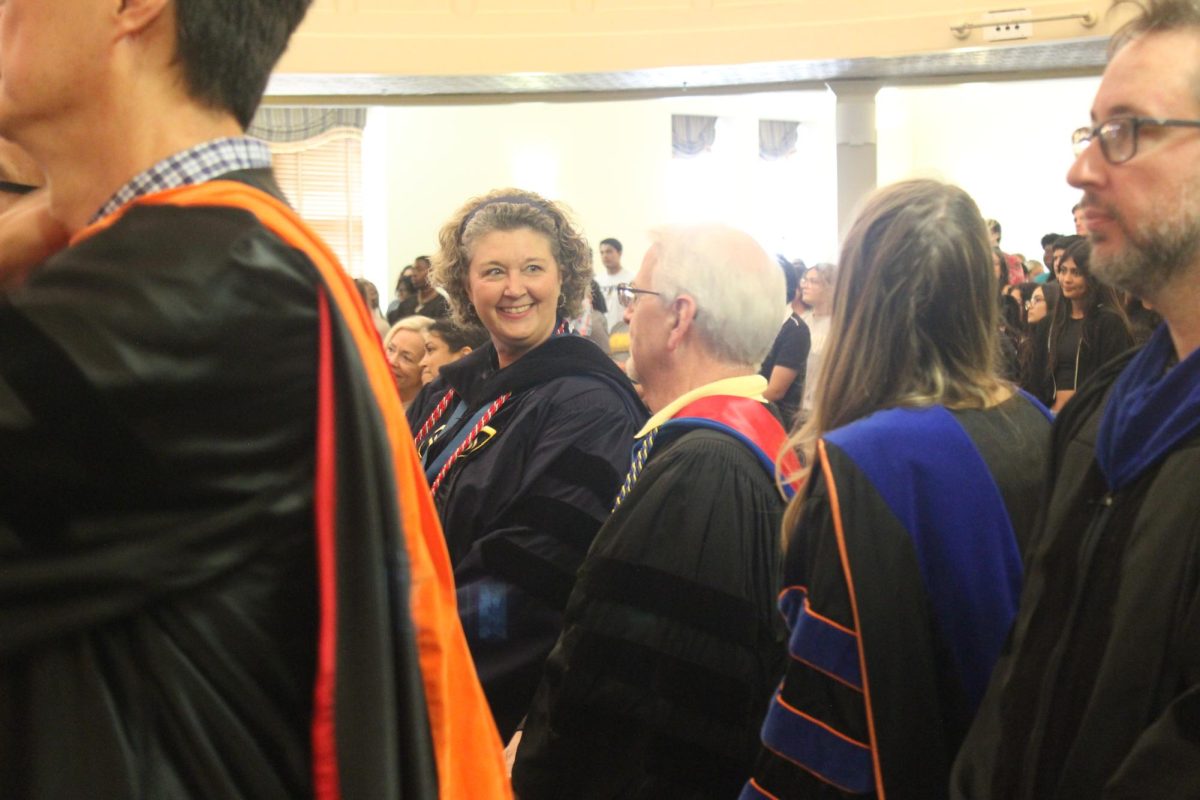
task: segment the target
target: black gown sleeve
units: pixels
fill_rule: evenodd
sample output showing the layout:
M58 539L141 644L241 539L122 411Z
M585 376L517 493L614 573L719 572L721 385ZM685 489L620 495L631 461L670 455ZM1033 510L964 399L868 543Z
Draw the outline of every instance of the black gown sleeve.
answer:
M780 557L778 525L784 503L770 480L746 448L721 434L705 431L690 434L653 459L628 498L599 533L571 597L564 630L553 651L529 715L514 770L514 787L523 800L546 798L734 797L752 764L761 717L782 665L781 630L773 604Z
M1103 797L1107 799L1149 797L1171 800L1186 800L1200 796L1200 645L1194 635L1181 633L1176 640L1183 643L1180 655L1185 667L1185 680L1163 710L1139 736L1106 787ZM1193 594L1182 617L1181 630L1191 632L1200 624L1200 594Z
M599 527L608 516L629 462L630 448L640 420L630 415L619 397L605 384L570 378L558 389L547 385L545 392L520 401L516 422L512 422L479 455L489 462L450 475L452 497L447 506L446 531L450 541L460 618L502 738L508 739L524 715L541 675L543 664L561 629L563 612L578 570ZM457 516L472 506L480 510L479 523L468 542L456 537Z
M845 656L857 641L849 592L842 569L834 521L825 480L819 471L813 474L800 519L788 537L782 600L786 609L789 598L804 609L808 627L818 625L825 635L812 640L839 647ZM808 652L794 620L789 620L788 660L784 679L768 715L805 715L834 733L835 743L844 742L853 754L868 754L870 749L868 727L861 681L829 668L832 663L847 663L845 659L827 655L832 649L816 654ZM770 722L764 730L764 745L752 774L752 786L766 797L809 798L845 798L859 795L838 775L792 750L800 744L785 735L771 734ZM850 672L858 673L857 663Z
M1108 309L1103 309L1098 312L1094 364L1092 371L1092 375L1102 366L1126 351L1133 346L1133 337L1127 324L1117 313Z
M298 796L309 787L307 739L315 660L315 564L311 519L315 398L316 306L308 259L264 232L250 216L221 209L163 209L133 210L112 228L54 257L0 306L0 719L15 738L0 734L0 795L26 797L218 796L268 798ZM238 775L234 765L254 765Z
M807 324L802 321L795 323L789 320L779 334L781 340L775 366L781 366L797 371L799 377L802 381L811 345L811 335Z
M1028 349L1022 356L1021 387L1048 407L1053 405L1054 395L1053 382L1048 375L1048 346L1052 317L1048 315L1034 325L1023 346Z
M946 741L962 734L955 727L953 692L936 680L940 655L934 639L926 592L909 536L863 473L834 445L827 445L829 470L814 472L801 517L788 540L781 605L789 624L787 672L763 728L763 747L756 765L746 797L823 798L877 797L881 779L888 798L927 799L945 797L945 781L954 747Z

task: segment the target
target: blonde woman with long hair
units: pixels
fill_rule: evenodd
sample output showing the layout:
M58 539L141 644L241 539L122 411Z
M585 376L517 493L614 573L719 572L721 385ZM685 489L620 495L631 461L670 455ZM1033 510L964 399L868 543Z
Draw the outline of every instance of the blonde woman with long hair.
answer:
M801 316L802 322L807 326L810 334L810 347L807 358L806 377L798 419L805 420L810 416L815 402L816 387L821 384L821 372L824 355L828 347L837 270L836 265L829 263L820 263L806 269L800 283L802 301L810 308Z
M960 188L925 180L904 182L879 190L869 198L845 241L838 268L830 341L811 415L791 440L805 459L805 488L790 505L784 523L787 551L782 609L789 626L790 666L764 723L764 751L743 797L807 797L839 792L895 798L937 798L946 796L949 768L986 683L1016 609L1021 582L1021 546L1030 531L1049 424L1045 409L998 377L996 286L986 229L975 203Z

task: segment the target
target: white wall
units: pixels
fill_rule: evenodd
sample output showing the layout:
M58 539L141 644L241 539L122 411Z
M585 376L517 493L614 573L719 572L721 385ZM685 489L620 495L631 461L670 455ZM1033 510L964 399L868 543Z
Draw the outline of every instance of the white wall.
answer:
M996 83L968 83L947 86L884 88L877 97L878 162L881 185L908 177L933 177L959 184L973 196L984 216L997 219L1003 228L1002 249L1041 261L1040 237L1049 232L1074 233L1071 209L1081 194L1066 183L1065 175L1073 159L1070 141L1071 131L1088 123L1091 102L1099 83L1099 77Z
M368 121L368 146L364 148L368 209L386 209L387 240L372 234L372 218L365 219L368 276L380 275L381 286L393 286L396 274L415 256L435 250L437 229L468 198L498 187L517 185L563 201L572 208L595 249L601 239L612 236L624 242L626 266L636 269L645 250L648 230L665 222L719 220L746 228L770 250L810 259L829 259L836 251L836 208L831 199L836 176L832 96L823 90L739 96L682 98L561 104L521 103L501 106L373 108ZM671 158L671 116L674 112L720 116L717 144L711 157L689 160ZM785 162L762 162L758 157L758 119L801 120L800 153ZM385 147L371 147L371 141L386 142Z
M437 229L467 197L514 184L570 204L593 246L611 235L625 243L625 264L636 269L646 248L646 230L664 222L709 219L745 227L769 250L810 262L837 259L835 99L827 90L746 95L554 104L529 102L497 106L392 107L371 109L364 146L367 273L387 297L400 269L419 254L435 250ZM1070 132L1086 122L1098 78L887 88L877 96L879 183L915 176L935 177L960 184L975 197L984 215L998 219L1004 227L1003 248L1040 259L1039 238L1046 232L1072 233L1070 209L1079 196L1063 180L1071 159ZM720 116L718 143L708 159L676 160L670 154L670 118L675 112ZM756 155L758 119L802 120L799 155L785 162L761 162Z

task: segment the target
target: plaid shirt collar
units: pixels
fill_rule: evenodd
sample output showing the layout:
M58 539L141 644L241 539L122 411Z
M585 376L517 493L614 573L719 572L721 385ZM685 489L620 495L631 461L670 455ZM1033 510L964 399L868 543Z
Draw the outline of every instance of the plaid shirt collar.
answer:
M264 141L247 137L226 137L208 141L169 156L136 176L122 187L96 212L91 221L99 220L139 197L152 193L207 181L229 172L239 170L272 167L270 148Z

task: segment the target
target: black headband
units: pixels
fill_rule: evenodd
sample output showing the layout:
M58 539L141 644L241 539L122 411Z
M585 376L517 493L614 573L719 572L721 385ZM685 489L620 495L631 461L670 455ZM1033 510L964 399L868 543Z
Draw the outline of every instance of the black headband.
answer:
M522 195L501 195L501 196L490 199L473 209L464 219L460 226L458 233L458 239L460 244L466 228L470 222L479 212L488 207L499 204L509 204L529 206L549 215L555 224L555 228L559 229L557 218L548 206L544 203Z

